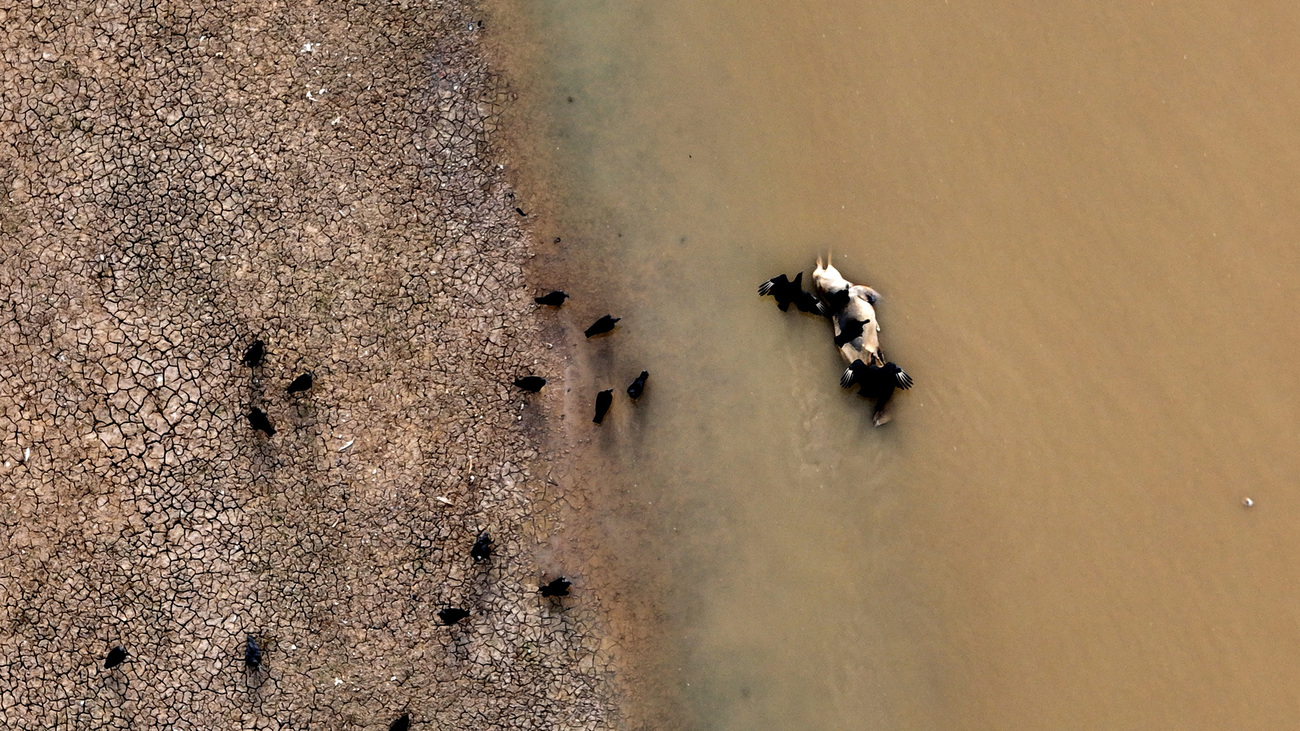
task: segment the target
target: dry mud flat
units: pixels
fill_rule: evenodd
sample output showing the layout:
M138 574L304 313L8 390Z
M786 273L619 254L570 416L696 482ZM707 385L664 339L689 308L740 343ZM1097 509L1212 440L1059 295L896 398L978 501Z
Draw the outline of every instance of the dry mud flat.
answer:
M483 58L474 10L457 3L41 3L0 3L0 442L0 718L5 728L380 729L407 710L418 728L606 728L615 725L610 666L590 592L555 604L536 596L540 575L567 567L535 563L536 547L553 536L556 494L537 444L559 395L524 398L508 384L521 372L559 373L523 289L529 246L488 136L504 99ZM492 531L498 553L489 566L473 564L468 551L480 529ZM241 663L245 633L259 637L266 664L252 674ZM268 343L267 363L255 371L238 362L245 346L259 336ZM278 431L269 439L251 429L244 415L252 404L265 408ZM317 376L311 393L290 397L284 386L308 369ZM441 626L436 611L462 605L471 616L455 627ZM104 654L119 643L130 652L125 665L105 671Z

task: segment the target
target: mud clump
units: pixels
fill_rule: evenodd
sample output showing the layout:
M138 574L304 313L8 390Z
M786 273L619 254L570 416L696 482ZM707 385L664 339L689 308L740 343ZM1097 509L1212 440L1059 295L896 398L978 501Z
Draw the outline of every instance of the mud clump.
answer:
M520 362L554 373L536 330L523 271L530 247L490 136L507 96L479 53L481 26L463 3L257 3L72 2L0 4L0 363L0 696L5 728L380 728L409 712L412 728L608 728L616 726L609 660L601 651L594 612L576 603L557 614L537 597L533 549L556 524L535 497L547 492L535 430L545 425L511 384ZM492 563L475 567L470 549L487 528L493 539ZM465 607L474 619L446 627L436 613L446 606ZM129 661L105 672L104 647L129 647ZM309 393L287 394L284 385L308 370L316 375ZM264 409L275 433L253 431L248 416ZM256 636L256 673L243 661Z

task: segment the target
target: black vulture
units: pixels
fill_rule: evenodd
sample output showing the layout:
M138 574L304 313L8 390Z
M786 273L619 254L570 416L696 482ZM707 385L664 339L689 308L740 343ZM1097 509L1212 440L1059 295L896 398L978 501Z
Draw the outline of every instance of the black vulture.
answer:
M515 379L514 385L522 390L533 393L539 392L543 386L547 383L546 379L538 376L527 376Z
M573 584L561 576L544 585L539 586L539 592L544 597L563 597L569 595L569 589Z
M627 389L627 393L634 401L642 395L649 375L647 371L642 371L638 377L631 383Z
M485 561L490 559L493 547L493 543L488 533L484 532L478 536L471 550L471 556L476 561Z
M127 652L123 646L117 646L112 648L108 654L104 664L104 668L109 669L116 667L124 662L127 656Z
M896 389L906 390L912 387L913 379L893 362L887 362L882 366L874 365L866 365L860 360L855 360L845 371L841 378L841 387L850 388L855 384L860 385L859 395L875 401L873 421L877 427L885 423L889 420L883 417L883 411Z
M596 397L596 406L595 415L593 422L597 424L601 424L612 404L612 395L613 389L608 389L598 393Z
M250 425L254 429L263 432L268 438L274 436L276 430L270 421L266 412L259 408L253 407L247 415Z
M836 347L840 347L862 336L864 331L864 326L870 323L871 319L861 320L849 318L843 318L839 331L834 337L834 343Z
M618 321L622 319L613 317L608 314L599 319L584 331L585 336L589 338L612 331Z
M446 625L453 625L469 616L469 612L461 608L450 607L442 609L438 613L439 619Z
M555 290L547 294L533 299L537 304L555 307L560 307L569 296L568 294L560 290Z
M261 339L257 339L245 350L242 361L244 365L250 368L256 368L262 365L265 357L265 344Z
M299 376L287 387L286 391L291 394L305 392L312 388L314 380L314 375L310 372L306 372Z
M784 273L763 282L758 289L760 296L773 296L782 311L787 311L790 304L794 302L798 296L803 291L801 285L802 272L800 272L792 282Z
M246 665L249 669L256 670L260 667L262 660L262 652L254 637L248 634L246 642L246 649L244 659Z

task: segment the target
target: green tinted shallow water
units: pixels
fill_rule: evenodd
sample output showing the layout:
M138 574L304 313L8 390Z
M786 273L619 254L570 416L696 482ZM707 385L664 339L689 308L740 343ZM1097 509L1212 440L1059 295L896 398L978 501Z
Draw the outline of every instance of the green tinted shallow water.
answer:
M620 401L595 444L620 467L618 495L655 518L624 563L666 576L659 635L671 653L676 702L696 729L1059 728L1284 728L1300 725L1300 634L1297 343L1300 58L1293 51L1300 11L1290 4L1205 2L1100 8L1094 3L740 2L503 0L501 35L528 42L531 75L516 74L532 124L528 165L548 180L572 288L587 288L566 317L624 314L617 336L583 351L581 388L623 387L644 366L653 376L637 410ZM896 398L894 423L874 430L866 406L836 386L841 367L826 325L758 299L754 288L774 273L806 270L830 246L844 274L880 289L884 349L916 378L917 388ZM572 396L570 431L580 435L589 403ZM610 502L610 524L629 528Z

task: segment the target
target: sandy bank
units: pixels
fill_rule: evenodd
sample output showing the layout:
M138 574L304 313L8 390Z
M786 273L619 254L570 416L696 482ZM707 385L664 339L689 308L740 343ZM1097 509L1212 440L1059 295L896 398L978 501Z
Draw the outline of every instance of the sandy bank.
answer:
M531 251L490 135L504 98L479 49L481 26L464 4L236 3L131 6L87 3L0 9L0 419L0 701L6 728L382 728L407 709L419 728L607 728L616 724L611 676L595 613L581 592L562 606L541 600L534 591L541 574L569 569L534 559L554 534L557 495L539 437L549 417L508 385L517 374L562 371L539 337L522 268ZM263 671L250 674L240 664L245 633L257 635L266 653ZM480 529L492 532L498 553L489 566L474 565L468 551ZM279 431L269 439L250 429L244 415L253 404L266 410ZM268 361L254 372L238 359L255 337L267 341ZM317 376L310 394L289 397L283 386L308 369ZM435 616L447 605L467 608L471 617L448 629ZM103 654L119 643L131 653L125 666L105 672Z

